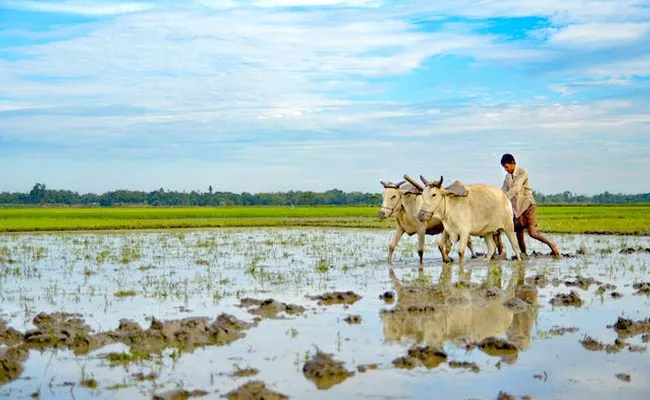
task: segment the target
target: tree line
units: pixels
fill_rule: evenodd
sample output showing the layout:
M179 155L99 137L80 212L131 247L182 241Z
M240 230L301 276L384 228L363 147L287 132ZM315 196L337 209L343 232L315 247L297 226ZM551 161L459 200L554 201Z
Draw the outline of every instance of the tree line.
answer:
M207 192L192 191L188 192L171 191L161 188L151 192L127 190L117 190L99 194L88 193L82 194L68 190L49 190L44 183L36 183L28 193L11 192L0 192L0 204L11 205L71 205L104 206L139 205L158 206L239 206L272 205L276 206L291 205L371 205L376 206L381 204L381 193L344 192L335 188L324 192L302 191L295 191L268 193L238 193L214 191L210 185ZM617 194L606 192L593 196L579 195L566 191L562 193L546 195L538 192L533 192L538 204L617 204L650 203L650 193L638 194Z

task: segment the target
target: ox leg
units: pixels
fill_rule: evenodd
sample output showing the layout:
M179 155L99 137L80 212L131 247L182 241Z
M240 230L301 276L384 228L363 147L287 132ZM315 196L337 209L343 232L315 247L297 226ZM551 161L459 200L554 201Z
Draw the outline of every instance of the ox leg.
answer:
M521 257L519 249L517 240L515 236L515 232L513 231L505 231L506 234L508 238L510 245L514 252L517 260L521 262Z
M502 255L503 253L503 242L501 236L501 231L499 231L494 234L494 239L496 244L498 255Z
M388 261L389 264L392 265L392 260L393 254L397 244L400 240L404 233L403 227L399 226L398 226L397 230L393 239L389 246Z
M493 257L495 253L496 247L494 236L493 234L489 234L485 236L484 236L488 249L487 257L486 258L489 262Z
M460 235L459 242L459 248L458 252L459 256L459 263L462 263L464 260L465 251L467 246L469 235L468 233L463 233Z
M468 237L467 247L468 247L471 253L471 258L476 258L476 255L474 251L471 237Z
M450 237L446 231L443 231L438 245L444 263L449 263L453 261L449 256L449 254L453 245L452 241L451 241Z
M425 231L420 231L422 232L417 232L418 238L418 253L420 265L421 269L423 265L423 258L425 239Z

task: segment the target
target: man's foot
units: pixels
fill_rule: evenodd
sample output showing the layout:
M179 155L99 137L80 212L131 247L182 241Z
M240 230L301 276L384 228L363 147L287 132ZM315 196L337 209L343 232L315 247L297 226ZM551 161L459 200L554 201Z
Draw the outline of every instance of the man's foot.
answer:
M554 244L553 244L549 247L551 247L551 255L555 257L560 257L561 255L556 245Z

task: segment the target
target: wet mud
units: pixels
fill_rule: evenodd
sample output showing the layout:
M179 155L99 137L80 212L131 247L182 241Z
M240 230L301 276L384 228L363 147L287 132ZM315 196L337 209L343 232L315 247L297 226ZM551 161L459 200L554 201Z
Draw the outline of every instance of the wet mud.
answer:
M254 325L240 320L231 315L223 313L213 323L207 318L192 317L179 320L163 321L153 318L148 329L143 330L140 325L132 321L123 319L116 330L93 334L85 322L76 314L57 312L51 314L39 313L32 321L36 327L20 335L20 341L12 347L0 349L0 383L4 384L19 377L30 349L40 350L66 348L71 350L78 356L114 343L122 343L129 346L131 353L136 355L110 353L107 357L111 363L123 364L142 358L147 358L153 354L161 354L166 348L174 348L184 352L190 352L199 347L225 345L244 337L244 331L250 328Z
M332 354L328 354L318 351L315 355L305 362L302 369L304 377L314 382L317 388L321 390L326 390L344 381L348 378L354 375L354 372L348 371L344 366L343 362L334 360Z
M616 378L624 382L631 382L631 375L626 373L619 373L615 374L615 376Z
M245 298L240 301L239 307L247 308L252 307L248 312L263 318L279 318L285 315L299 315L305 312L305 308L299 305L283 303L273 299L260 300L249 298Z
M579 328L575 327L555 327L551 329L550 329L548 333L552 336L561 336L565 335L569 333L575 333L579 331Z
M206 396L209 394L207 391L201 390L196 390L190 391L182 389L177 389L154 395L153 398L155 400L185 400L191 398L198 398Z
M636 289L635 295L650 295L650 282L641 282L639 283L634 283L632 288Z
M584 301L580 297L577 292L572 291L568 294L561 294L563 293L558 294L548 302L554 306L564 306L581 307Z
M229 400L281 400L288 399L288 396L280 393L269 390L262 381L251 381L241 386L234 390L229 392L224 396Z
M361 315L349 315L344 318L345 319L343 320L349 324L361 324L362 320L362 319Z
M619 338L622 339L629 338L641 334L646 334L646 335L650 333L650 318L643 320L634 321L630 319L619 317L617 321L612 325L608 325L608 328L614 329L617 333Z
M359 373L364 373L370 370L374 370L378 369L379 365L375 363L370 363L372 364L365 364L357 366L357 371L361 372Z
M355 303L363 297L359 295L352 291L346 291L344 292L328 292L321 295L313 296L309 298L312 300L317 300L319 305L330 305L341 304L350 305Z
M453 361L453 360L448 362L448 364L450 368L459 369L466 369L472 371L470 372L478 373L480 372L480 368L475 362L459 361Z

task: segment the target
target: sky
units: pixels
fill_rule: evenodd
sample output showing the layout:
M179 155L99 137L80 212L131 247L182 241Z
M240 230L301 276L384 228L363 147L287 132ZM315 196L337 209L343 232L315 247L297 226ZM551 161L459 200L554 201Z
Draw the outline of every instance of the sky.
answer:
M512 153L529 174L533 189L547 194L568 191L579 194L650 192L650 3L643 0L61 0L0 0L0 191L29 191L37 181L50 188L99 193L117 189L198 191L265 192L296 190L381 192L380 180L399 181L404 174L501 185L505 173L499 163L502 153Z

